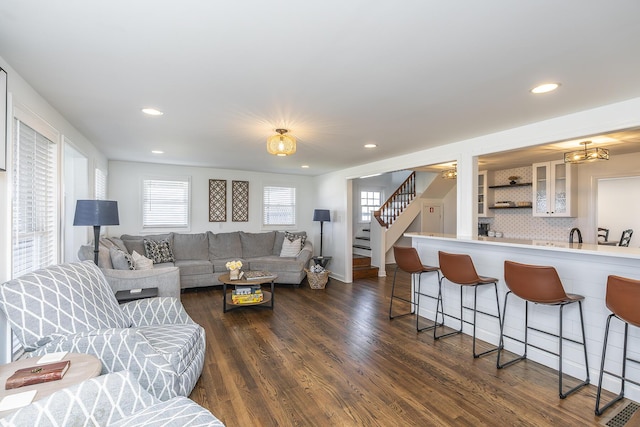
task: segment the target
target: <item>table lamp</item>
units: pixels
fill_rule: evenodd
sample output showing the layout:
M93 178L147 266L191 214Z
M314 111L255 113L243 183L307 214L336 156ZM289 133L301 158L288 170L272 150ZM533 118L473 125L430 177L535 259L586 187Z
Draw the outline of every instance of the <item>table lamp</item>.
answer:
M320 242L320 257L324 256L323 255L323 222L330 222L330 211L322 209L314 209L313 221L320 221L320 231L321 235Z
M99 242L100 228L104 225L119 225L119 221L117 201L101 200L77 200L73 226L93 226L94 230L94 263L98 265Z

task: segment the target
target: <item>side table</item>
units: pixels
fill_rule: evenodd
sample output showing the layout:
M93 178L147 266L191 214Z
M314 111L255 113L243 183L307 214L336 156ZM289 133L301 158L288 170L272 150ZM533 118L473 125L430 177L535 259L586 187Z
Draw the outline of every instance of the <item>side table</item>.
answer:
M101 373L102 368L102 364L98 358L90 354L72 353L68 353L62 360L68 360L71 362L69 368L61 380L59 380L30 385L8 390L3 389L6 381L16 370L37 365L39 357L34 357L20 360L2 365L0 365L0 400L6 396L33 390L37 390L34 401L41 399L59 390L81 382L97 376ZM14 410L0 412L0 418L1 418L14 411Z
M235 280L231 280L228 272L219 276L218 280L223 283L223 312L225 313L231 310L250 306L264 308L269 308L273 310L274 304L274 285L277 278L276 275L269 277L253 280L239 279ZM231 293L227 293L227 286L231 285L234 286L260 286L267 283L271 283L270 291L263 291L264 298L263 301L255 303L237 304L233 303ZM227 309L227 304L235 307ZM266 305L269 303L270 301L270 305Z
M157 286L152 288L145 288L140 290L140 292L132 292L132 290L122 290L115 293L116 298L120 304L140 299L156 297L158 296L158 290Z
M316 265L320 265L324 268L326 268L328 264L332 259L332 257L330 256L315 256L317 257L312 257L312 259L315 264Z

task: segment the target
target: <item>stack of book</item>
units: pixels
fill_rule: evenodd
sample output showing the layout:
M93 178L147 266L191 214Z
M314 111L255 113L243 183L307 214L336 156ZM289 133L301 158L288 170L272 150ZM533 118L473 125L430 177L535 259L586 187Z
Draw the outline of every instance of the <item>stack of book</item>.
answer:
M232 292L232 302L235 304L252 304L261 302L264 300L264 296L260 287L258 286L237 286Z

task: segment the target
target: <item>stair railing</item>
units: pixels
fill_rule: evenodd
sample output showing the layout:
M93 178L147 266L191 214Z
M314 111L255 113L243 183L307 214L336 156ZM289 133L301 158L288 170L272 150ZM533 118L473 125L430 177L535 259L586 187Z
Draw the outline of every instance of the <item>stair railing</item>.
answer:
M415 172L412 172L402 184L395 191L380 208L380 209L373 212L374 217L382 227L388 228L398 217L416 196L415 181Z

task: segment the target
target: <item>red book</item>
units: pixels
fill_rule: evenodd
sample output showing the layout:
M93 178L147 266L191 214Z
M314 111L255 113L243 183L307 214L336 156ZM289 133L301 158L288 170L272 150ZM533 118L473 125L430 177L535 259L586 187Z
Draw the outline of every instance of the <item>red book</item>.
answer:
M29 385L62 379L64 375L67 371L70 365L70 360L34 366L17 370L6 380L5 389L7 390Z

